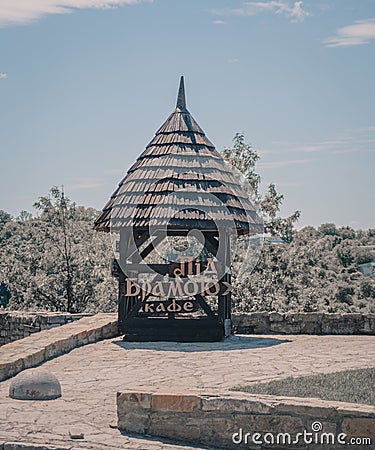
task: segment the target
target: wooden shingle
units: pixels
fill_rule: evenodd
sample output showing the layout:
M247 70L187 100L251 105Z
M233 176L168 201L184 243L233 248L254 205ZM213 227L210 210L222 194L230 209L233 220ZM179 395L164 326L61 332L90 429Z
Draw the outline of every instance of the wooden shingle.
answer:
M130 227L143 229L149 226L171 226L184 229L198 228L204 230L215 230L217 226L226 226L233 222L239 234L247 234L263 230L261 221L235 176L220 154L187 109L184 91L183 76L181 79L176 108L157 132L144 151L123 178L95 223L95 229L108 232L111 228Z

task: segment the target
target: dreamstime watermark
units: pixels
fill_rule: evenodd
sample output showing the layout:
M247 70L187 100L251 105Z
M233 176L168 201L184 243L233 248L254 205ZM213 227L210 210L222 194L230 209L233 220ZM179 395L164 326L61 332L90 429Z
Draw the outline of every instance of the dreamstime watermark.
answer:
M191 181L182 182L189 174L185 166L176 172L165 175L165 169L170 164L169 155L158 157L158 167L163 169L153 175L153 183L145 183L141 180L128 180L122 188L121 201L115 201L111 208L110 219L111 238L116 260L126 278L124 296L140 298L145 305L148 298L170 298L179 297L192 298L198 295L208 296L227 295L232 289L232 285L224 279L227 274L231 274L238 282L252 271L260 257L263 244L263 220L250 200L251 189L244 180L241 188L239 182L241 176L236 169L223 161L220 170L228 173L228 181L212 179L210 167L201 167L197 186L191 187ZM191 312L195 309L190 304L184 305L174 302L170 304L146 304L147 312ZM175 234L185 219L187 224L186 235ZM161 264L169 264L171 269L166 274ZM200 228L208 227L209 233L204 233ZM138 230L143 229L145 240ZM154 204L155 198L159 199L159 204ZM247 235L257 233L253 238Z
M242 444L249 445L297 445L304 444L309 445L313 444L318 445L353 445L370 446L372 445L372 441L370 437L350 437L345 433L336 434L331 432L324 432L322 423L318 421L314 421L311 425L311 432L305 430L296 434L292 434L287 432L283 433L276 433L268 432L264 433L256 432L246 432L241 428L232 435L232 442L237 445Z

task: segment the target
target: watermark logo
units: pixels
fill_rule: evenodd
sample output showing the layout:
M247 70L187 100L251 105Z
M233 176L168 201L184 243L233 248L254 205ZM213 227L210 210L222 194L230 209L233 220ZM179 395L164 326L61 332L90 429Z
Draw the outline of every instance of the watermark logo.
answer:
M323 427L322 423L318 421L316 421L312 423L311 427L312 431L317 432L318 432L322 431Z
M372 442L371 437L365 437L361 436L355 437L349 436L345 433L340 433L336 434L332 432L323 432L323 424L319 421L314 421L311 425L311 431L303 430L305 431L293 434L287 432L279 433L267 432L263 433L257 432L246 432L241 428L232 435L232 442L237 445L262 445L288 445L292 446L299 445L314 445L328 446L328 448L333 445L371 446Z
M165 298L180 297L191 298L197 295L213 296L226 294L232 290L232 286L225 281L225 275L231 273L237 281L251 273L260 256L263 243L263 234L259 233L255 238L247 235L239 235L233 211L242 218L241 226L250 229L263 229L262 220L249 200L242 196L251 189L247 188L239 191L235 184L241 175L235 175L238 171L224 161L222 169L231 174L230 183L211 178L211 168L200 168L200 178L193 187L186 183L179 183L188 173L169 174L159 178L155 172L152 183L142 183L138 180L129 179L120 190L118 196L122 201L112 204L110 220L112 244L118 264L127 279L124 295L128 297L141 297L143 302L150 298ZM198 223L206 222L214 232L215 239L200 228L189 225L186 236L173 235L173 231L180 226L181 218L189 218L192 225L195 217ZM190 304L159 305L155 303L146 307L152 310L168 308L183 312L192 308ZM169 156L157 158L159 168L169 167ZM162 264L169 264L172 270L167 273L158 271ZM138 230L146 228L147 241L143 240ZM147 245L153 245L152 253L148 252ZM160 207L153 202L160 197ZM162 194L169 190L168 194Z

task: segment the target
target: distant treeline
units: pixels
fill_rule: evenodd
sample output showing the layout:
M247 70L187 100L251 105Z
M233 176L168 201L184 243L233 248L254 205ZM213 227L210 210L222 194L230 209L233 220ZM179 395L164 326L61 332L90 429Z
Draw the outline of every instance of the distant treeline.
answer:
M116 309L117 297L116 281L111 277L110 268L113 255L109 234L93 231L93 223L98 214L97 210L76 205L57 188L52 188L49 196L40 198L34 205L38 212L37 217L23 211L18 218L14 218L0 210L0 267L1 303L13 309L39 309L55 311L65 311L75 313L85 311L112 311Z
M0 305L15 309L37 309L74 312L91 311L115 311L117 302L117 282L111 277L110 270L113 253L109 235L93 231L93 223L98 214L96 210L76 205L57 188L53 188L48 196L40 198L34 206L38 212L37 217L23 211L17 219L0 210ZM293 232L284 243L264 245L260 258L254 270L235 284L233 303L235 311L298 311L353 312L374 312L375 286L375 277L366 277L359 270L359 264L373 261L375 242L375 229L364 231L355 231L349 227L336 228L334 224L325 224L318 228L308 227Z
M358 265L374 261L375 237L375 229L356 231L349 227L337 227L333 224L323 224L318 229L308 226L293 233L293 241L287 244L265 245L260 258L253 272L238 283L234 295L234 309L239 312L245 311L314 312L350 312L375 313L375 276L366 276L360 272Z

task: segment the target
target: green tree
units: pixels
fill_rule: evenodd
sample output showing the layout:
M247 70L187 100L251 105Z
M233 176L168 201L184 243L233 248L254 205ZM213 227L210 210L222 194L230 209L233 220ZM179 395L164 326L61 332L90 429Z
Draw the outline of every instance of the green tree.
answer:
M98 212L91 208L80 207L66 197L59 188L53 187L48 196L40 197L34 206L39 214L35 217L25 214L5 225L1 235L8 234L0 255L0 268L3 280L11 295L9 306L13 308L38 308L57 311L80 312L87 310L102 310L103 304L106 310L114 309L116 302L116 293L115 284L110 275L110 265L111 245L109 236L93 231L93 222Z
M296 211L288 217L284 218L278 216L284 196L278 193L274 184L270 183L266 192L259 205L259 209L264 221L265 230L271 234L271 235L278 236L285 242L290 243L293 238L293 231L295 223L297 222L300 216L300 211Z
M358 268L364 251L367 258L374 257L375 235L370 231L357 231L338 228L333 232L337 227L331 226L321 226L317 229L310 226L294 232L294 240L287 245L265 245L260 259L253 272L236 284L233 299L234 309L239 312L250 311L308 312L313 311L334 313L339 312L356 313L375 313L375 274L371 277L365 277Z
M286 242L292 242L294 226L300 216L300 211L296 211L288 217L284 218L279 216L281 206L284 196L276 191L275 184L270 183L263 197L259 191L261 181L261 177L256 171L256 163L260 158L256 151L252 149L251 145L246 143L244 135L240 133L236 133L233 139L233 146L230 148L225 148L222 153L223 158L240 172L243 176L250 189L247 189L250 200L256 205L258 205L258 212L263 218L266 232L274 236L278 236Z
M13 218L12 217L10 214L2 210L0 210L0 243L3 241L1 240L5 240L7 236L3 231L7 223L11 222Z
M243 176L248 184L249 184L250 190L249 194L252 201L256 203L260 202L259 188L261 180L260 175L255 172L255 167L256 163L260 158L256 151L252 149L251 145L246 143L244 135L240 133L236 133L233 139L233 146L230 148L225 148L222 152L223 158L240 172Z

